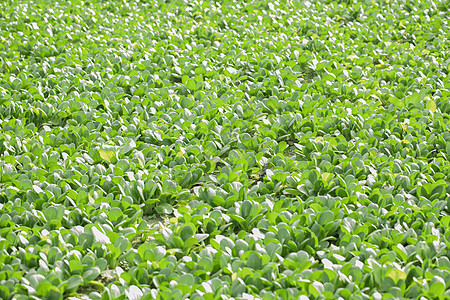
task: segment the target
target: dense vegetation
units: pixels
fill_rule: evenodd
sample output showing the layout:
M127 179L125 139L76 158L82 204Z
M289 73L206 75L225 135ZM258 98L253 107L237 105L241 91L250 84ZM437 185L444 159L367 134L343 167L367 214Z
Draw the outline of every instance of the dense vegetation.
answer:
M450 162L450 114L449 1L390 0L356 1L246 1L76 0L6 0L0 2L0 299L60 299L71 296L98 299L256 299L326 299L450 298Z

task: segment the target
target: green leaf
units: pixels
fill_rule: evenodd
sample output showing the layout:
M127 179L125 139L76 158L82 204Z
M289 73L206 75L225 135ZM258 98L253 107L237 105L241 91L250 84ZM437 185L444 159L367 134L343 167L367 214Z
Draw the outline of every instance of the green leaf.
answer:
M0 298L4 299L8 299L8 298L10 294L10 292L8 288L4 286L0 286Z
M408 257L407 252L403 245L401 244L396 245L392 246L392 250L399 256L402 261L406 262Z
M251 268L255 270L257 270L261 269L262 265L262 263L261 259L258 254L254 253L252 255L251 253L247 260L247 264L249 268Z
M182 82L187 88L191 90L195 90L196 89L196 85L195 81L190 78L187 75L183 75L182 78Z
M308 289L309 293L310 293L315 297L317 297L324 292L324 286L321 282L315 281L313 283L309 285Z
M250 212L252 208L252 202L248 201L250 200L244 200L242 204L240 209L241 211L240 213L243 218L246 218L250 216Z
M87 283L96 279L100 274L100 269L97 267L93 267L85 271L82 275L82 277L85 283Z
M110 221L114 222L118 220L123 218L123 213L120 208L116 207L112 208L108 211L107 214Z
M46 217L47 221L56 220L60 219L59 218L59 216L58 209L54 206L50 206L45 210L44 214Z
M80 261L76 259L73 259L69 261L69 269L71 273L79 273L83 270L83 266L81 262Z
M313 170L312 169L309 173L308 178L309 181L313 184L317 181L318 177L317 171Z
M167 215L168 214L172 214L173 212L173 208L170 204L164 203L159 205L154 209L156 210L158 214L163 214Z
M325 211L319 215L318 223L322 225L322 226L327 224L333 221L334 220L334 216L333 212L328 210L329 211Z
M118 248L121 252L125 252L127 249L128 251L129 243L128 239L124 238L123 236L119 236L114 242L114 246Z
M191 90L195 90L196 88L196 84L194 80L190 79L189 78L189 82L188 80L186 87L187 85L187 88Z
M203 66L198 66L200 67L195 68L195 73L199 75L205 74L205 70Z
M83 278L80 276L76 275L69 278L67 282L68 282L68 287L66 287L70 290L76 290L83 282Z
M194 235L194 233L191 227L187 225L183 227L180 232L180 237L181 237L183 241L185 241L189 238L193 237Z
M58 288L53 285L48 281L44 280L39 283L39 284L36 290L37 295L41 296L45 296L48 299L63 299L62 295Z
M431 280L429 290L431 294L435 296L439 296L443 294L446 289L446 285L445 280L438 276L434 276Z
M120 148L120 153L122 154L126 154L136 147L136 144L134 140L130 139ZM108 160L102 156L101 157L109 162L111 160Z
M216 167L216 163L214 161L210 160L206 160L205 163L206 167L204 171L206 173L210 173L214 172Z
M162 191L165 193L176 193L177 189L176 188L176 183L173 181L169 180L165 180L163 183L162 187Z
M394 96L390 96L388 99L389 102L393 104L397 107L399 108L403 107L404 104L403 103L401 100Z
M191 286L194 285L195 281L195 277L191 274L185 274L181 276L180 276L178 280L177 279L178 284L182 284L187 286Z

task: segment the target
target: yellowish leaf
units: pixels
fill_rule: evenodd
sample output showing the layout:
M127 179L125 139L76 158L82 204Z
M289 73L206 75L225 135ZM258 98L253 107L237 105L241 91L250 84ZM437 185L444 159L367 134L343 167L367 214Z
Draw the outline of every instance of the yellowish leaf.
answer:
M394 269L389 270L386 274L386 276L391 278L396 283L400 280L405 280L407 276L408 275L404 272L402 270L393 268Z
M101 157L103 159L108 162L112 162L110 161L115 157L115 153L112 151L107 151L100 149L98 150Z
M95 203L95 201L93 197L92 198L91 194L88 194L88 199L89 203Z
M175 255L176 254L178 250L176 249L168 249L166 252L172 255Z
M428 109L432 112L434 113L436 110L436 104L434 100L429 100L427 104L427 109Z
M143 161L139 158L138 157L138 162L141 167L144 168L145 165Z
M185 153L185 152L184 148L180 148L180 149L179 153L178 151L176 157L179 158L177 157L182 157Z
M330 173L324 172L326 173L322 173L321 176L324 181L328 181L332 176L332 173Z

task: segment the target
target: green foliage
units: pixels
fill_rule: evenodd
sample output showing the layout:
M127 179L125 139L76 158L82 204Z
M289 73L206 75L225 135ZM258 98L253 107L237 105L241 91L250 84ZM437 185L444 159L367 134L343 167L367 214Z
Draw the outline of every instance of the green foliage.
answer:
M333 299L450 298L450 187L450 101L448 1L246 1L78 0L9 0L0 2L0 299L62 299L85 296L94 299Z

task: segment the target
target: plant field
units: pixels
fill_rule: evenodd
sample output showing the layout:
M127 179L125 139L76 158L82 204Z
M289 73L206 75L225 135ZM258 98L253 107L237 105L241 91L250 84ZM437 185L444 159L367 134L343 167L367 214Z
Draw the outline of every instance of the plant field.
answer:
M450 299L450 57L450 1L388 0L345 1L131 0L5 0L0 2L0 299L405 299Z

